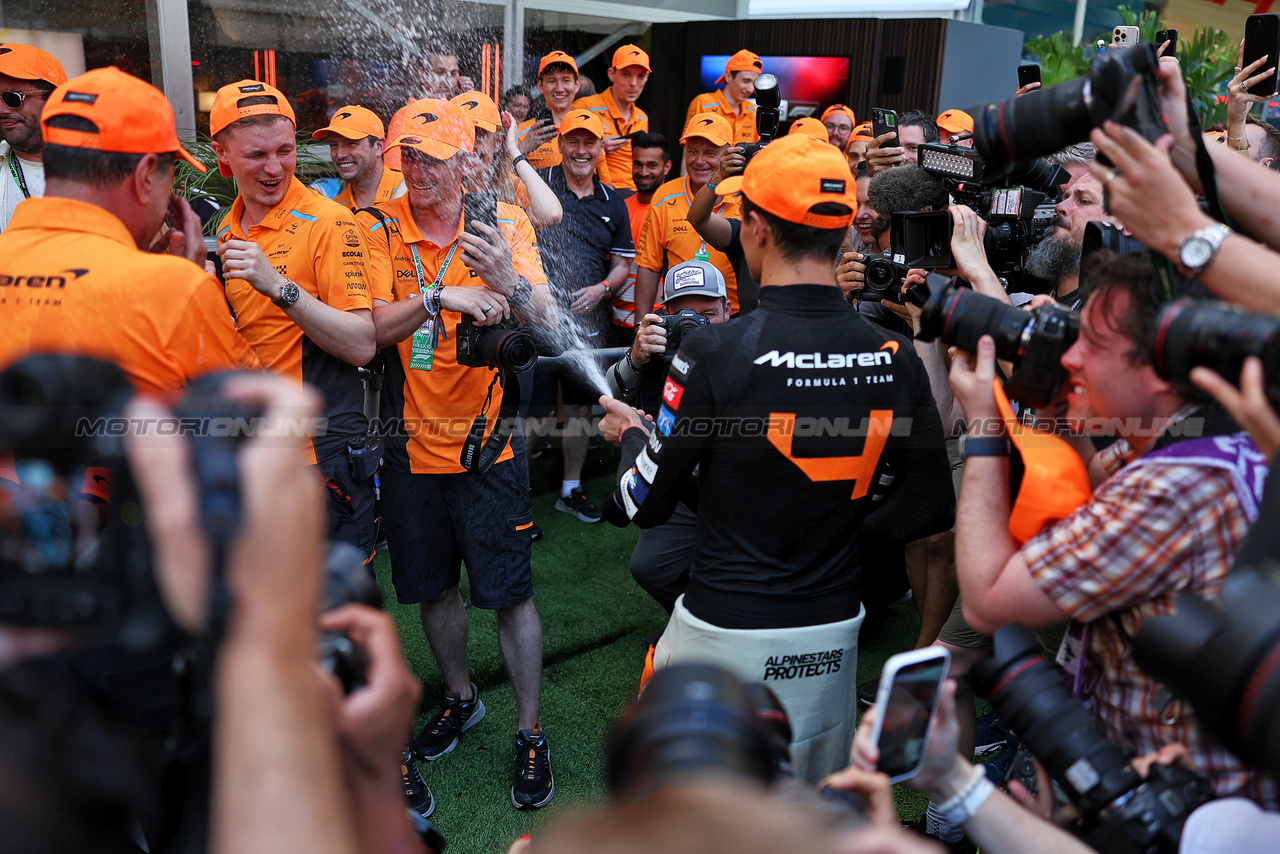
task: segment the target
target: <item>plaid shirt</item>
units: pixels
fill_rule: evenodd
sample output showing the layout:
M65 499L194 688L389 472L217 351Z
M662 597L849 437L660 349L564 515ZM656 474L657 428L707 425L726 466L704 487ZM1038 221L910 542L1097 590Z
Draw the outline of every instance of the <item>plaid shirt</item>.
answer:
M1114 473L1096 489L1091 500L1065 519L1049 527L1028 541L1021 552L1033 580L1054 602L1076 620L1089 624L1084 686L1106 735L1115 743L1143 755L1175 741L1187 745L1196 770L1210 780L1217 795L1241 794L1272 810L1280 806L1280 790L1272 778L1250 770L1201 730L1188 703L1169 697L1167 691L1133 662L1129 640L1145 617L1173 612L1178 591L1192 589L1212 600L1219 595L1222 581L1251 524L1228 471L1176 460L1147 460L1134 464L1121 449L1104 462Z

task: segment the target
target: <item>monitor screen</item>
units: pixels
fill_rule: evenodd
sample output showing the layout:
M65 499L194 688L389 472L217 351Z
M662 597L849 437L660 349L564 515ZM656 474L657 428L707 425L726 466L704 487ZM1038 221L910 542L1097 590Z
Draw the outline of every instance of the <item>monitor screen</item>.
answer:
M781 97L781 121L788 122L806 116L818 117L826 107L838 103L844 103L847 96L850 60L846 57L813 57L761 56L763 71L778 77ZM705 55L701 58L700 75L701 91L710 91L718 88L716 81L723 73L730 55Z

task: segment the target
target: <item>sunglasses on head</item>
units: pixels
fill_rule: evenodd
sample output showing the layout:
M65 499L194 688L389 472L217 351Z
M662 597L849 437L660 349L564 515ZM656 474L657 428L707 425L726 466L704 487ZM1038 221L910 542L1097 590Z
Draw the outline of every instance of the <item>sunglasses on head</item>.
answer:
M28 89L30 90L6 90L0 93L0 100L2 100L4 105L12 109L20 109L26 98L32 95L47 95L48 93L43 90Z

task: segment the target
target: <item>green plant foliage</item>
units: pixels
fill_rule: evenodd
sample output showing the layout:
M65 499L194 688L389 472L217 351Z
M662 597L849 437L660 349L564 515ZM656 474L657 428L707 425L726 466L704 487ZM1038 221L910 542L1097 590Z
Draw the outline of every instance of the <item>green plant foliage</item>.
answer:
M179 160L176 165L174 184L174 192L188 199L209 198L223 208L230 208L239 191L233 178L222 176L219 172L210 136L200 133L195 140L184 141L184 145L193 156L207 167L207 172L201 173L184 161ZM305 183L328 177L336 177L336 171L328 156L327 146L319 144L308 135L299 134L298 139L296 175ZM208 225L210 236L217 221L215 217Z
M1190 38L1180 37L1177 52L1192 101L1202 126L1206 128L1225 120L1226 83L1232 76L1237 47L1226 33L1208 28L1200 28L1191 33ZM1049 36L1030 39L1025 43L1024 52L1036 56L1040 64L1043 86L1050 87L1086 74L1098 39L1109 41L1110 33L1100 33L1083 40L1081 45L1073 45L1070 31L1060 31ZM1123 5L1117 10L1124 26L1139 26L1141 41L1153 41L1162 24L1159 12L1149 11L1139 15Z

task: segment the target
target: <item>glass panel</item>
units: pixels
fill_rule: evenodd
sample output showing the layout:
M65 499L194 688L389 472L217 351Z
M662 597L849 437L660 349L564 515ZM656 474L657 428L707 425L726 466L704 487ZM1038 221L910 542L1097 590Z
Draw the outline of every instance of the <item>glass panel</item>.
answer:
M159 48L153 36L155 24L154 4L133 2L129 0L3 0L0 4L0 42L14 41L37 46L54 55L62 64L69 77L76 76L91 68L114 65L158 86L160 82Z

